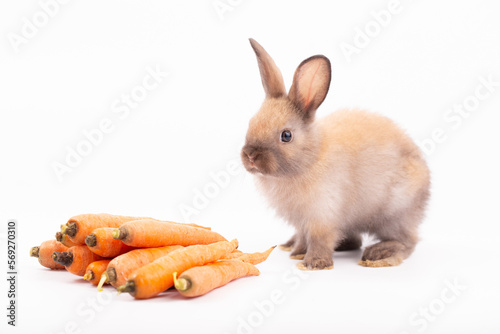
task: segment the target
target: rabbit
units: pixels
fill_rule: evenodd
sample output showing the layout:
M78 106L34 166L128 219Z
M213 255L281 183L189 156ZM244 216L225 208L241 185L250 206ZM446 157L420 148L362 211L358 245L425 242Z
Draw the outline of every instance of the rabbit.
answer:
M303 61L296 69L291 87L287 95L281 73L270 56L259 43L250 38L250 43L256 55L262 81L266 96L260 109L250 120L241 156L245 169L255 177L257 186L267 199L278 215L295 227L296 232L290 240L280 247L285 250L291 250L290 258L302 260L297 266L303 270L333 269L333 251L361 249L363 233L374 236L379 242L365 248L359 264L366 267L382 267L398 265L412 253L418 241L418 226L423 219L430 193L430 171L419 148L401 128L388 118L378 114L356 109L336 111L320 119L315 118L316 111L327 95L331 79L331 67L329 59L322 55L315 55Z

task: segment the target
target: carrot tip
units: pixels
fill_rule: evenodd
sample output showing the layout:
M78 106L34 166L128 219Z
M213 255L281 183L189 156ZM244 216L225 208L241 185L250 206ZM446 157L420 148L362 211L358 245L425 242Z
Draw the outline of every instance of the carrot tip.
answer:
M108 276L106 272L104 272L101 276L101 278L97 287L98 292L99 291L103 291L102 287L107 281L108 283Z
M67 226L65 225L61 225L60 228L61 228L61 232L64 233L65 233L65 232L67 228Z
M177 279L177 272L174 272L173 275L174 285L177 290L182 292L185 291L189 289L191 285L191 283L188 279L182 278Z
M36 247L32 247L30 250L30 255L31 257L35 257L38 258L39 256L39 248L37 245Z

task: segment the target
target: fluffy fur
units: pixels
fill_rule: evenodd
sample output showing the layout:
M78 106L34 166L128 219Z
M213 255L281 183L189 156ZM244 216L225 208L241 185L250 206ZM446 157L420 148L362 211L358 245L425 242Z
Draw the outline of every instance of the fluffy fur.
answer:
M302 269L328 269L333 267L333 250L346 250L359 248L361 244L361 233L370 233L381 241L366 248L359 264L366 266L375 267L398 265L411 254L418 240L417 228L422 220L429 195L430 177L428 168L419 149L409 137L391 120L380 115L359 110L340 110L321 119L315 119L315 112L326 96L330 82L330 63L325 56L314 56L301 63L296 71L290 93L286 93L281 74L269 55L256 41L250 40L257 56L266 98L257 114L251 119L241 156L245 168L255 175L259 187L277 213L296 228L296 234L282 247L292 249L291 258L304 259L298 266ZM279 135L286 130L292 131L292 141L282 142Z

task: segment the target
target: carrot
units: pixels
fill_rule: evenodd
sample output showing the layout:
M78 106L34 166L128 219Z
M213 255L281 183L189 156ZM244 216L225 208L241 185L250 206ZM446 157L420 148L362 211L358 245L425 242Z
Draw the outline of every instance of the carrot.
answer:
M177 278L177 272L173 273L173 278L175 287L183 296L190 297L194 297L206 294L214 289L222 286L237 278L248 276L256 276L260 274L259 270L251 263L244 262L237 259L233 259L231 260L221 260L202 266L193 267L183 272L181 276Z
M102 213L100 214L82 214L70 218L64 227L62 227L63 233L67 234L70 240L78 244L85 244L85 237L93 231L94 229L102 227L108 227L117 228L126 222L141 219L141 217L135 217L114 215Z
M171 245L179 245L186 246L198 244L208 244L221 241L228 241L218 233L208 230L181 224L175 224L168 222L163 222L150 219L129 222L124 224L113 232L114 239L122 240L126 245L137 247L157 247Z
M236 249L229 253L222 258L225 259L233 259L241 256L247 253L244 253L240 250Z
M112 228L102 227L104 228L98 228L93 230L91 234L87 235L84 241L91 251L103 257L115 257L122 254L134 249L134 248L123 243L122 241L114 239L112 236L114 229Z
M87 266L85 274L83 277L83 279L88 281L94 285L98 285L100 279L102 274L107 268L108 265L111 260L112 259L104 259L106 260L102 260L96 261L91 263Z
M92 232L95 228L106 227L118 228L123 224L130 221L146 219L153 220L157 220L146 217L135 217L115 215L102 213L100 214L83 214L72 217L66 224L61 227L61 231L69 236L72 241L78 244L84 244L85 237ZM209 227L204 227L194 224L184 224L169 222L170 224L185 225L211 230Z
M67 247L72 247L78 245L78 244L71 241L67 235L61 232L57 232L55 236L56 240L60 242Z
M248 253L236 253L232 252L234 253L230 253L224 256L221 260L223 259L226 260L236 259Z
M53 260L58 263L64 265L67 270L72 273L79 276L84 276L86 268L89 264L95 261L101 260L103 258L94 253L86 246L80 245L78 246L74 246L70 248L64 252L59 252L57 251L53 252L52 257Z
M121 255L113 259L108 265L106 271L102 273L100 283L99 281L98 290L102 292L102 286L104 283L108 283L115 287L125 284L130 274L137 269L177 249L182 248L182 246L177 245L173 246L168 246L156 248L151 248L137 249Z
M265 251L266 252L245 253L238 257L235 258L239 260L248 263L255 265L265 261L276 246L274 246Z
M56 251L61 252L67 251L67 247L61 243L55 240L49 240L41 243L40 246L32 247L30 250L30 256L38 258L39 263L43 266L50 269L64 269L64 266L55 262L51 257L52 253Z
M166 221L164 222L168 222L176 224L185 225L193 227L200 228L208 230L211 230L211 227L208 227L199 225L192 223L180 223L168 221Z
M235 238L232 242L223 241L207 245L196 245L183 248L174 251L138 269L131 274L125 285L118 287L118 292L128 292L133 296L138 299L150 298L160 293L173 286L173 272L177 272L181 273L186 270L193 267L203 265L217 260L233 250L237 247L238 242Z
M211 230L211 227L207 227L199 225L192 223L182 223L170 221L162 220L153 219L162 222L164 222L174 224L186 226L188 226L200 228L208 230Z

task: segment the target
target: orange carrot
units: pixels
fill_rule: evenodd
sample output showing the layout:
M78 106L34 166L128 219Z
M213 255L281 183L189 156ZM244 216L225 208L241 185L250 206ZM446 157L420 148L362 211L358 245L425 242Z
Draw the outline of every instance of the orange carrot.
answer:
M223 259L225 260L236 259L248 253L236 253L232 252L234 253L230 253L224 256L221 260Z
M198 244L208 244L227 240L219 234L215 232L208 230L180 224L175 224L168 222L163 222L151 219L129 222L124 224L113 232L114 239L122 240L126 245L137 247L158 247L172 245L179 245L186 246Z
M91 234L87 235L84 241L91 251L103 257L115 257L122 254L134 249L134 247L129 246L123 243L122 241L114 239L112 236L114 229L112 228L102 227L104 228L98 228L93 230Z
M57 251L58 252L63 252L67 251L67 247L61 243L55 240L49 240L41 243L40 246L32 247L30 250L30 256L38 258L38 260L41 265L50 269L64 269L64 266L55 262L54 261L51 256L53 252Z
M255 265L265 261L276 246L274 246L265 251L266 252L244 253L237 253L233 252L228 254L221 259L236 259Z
M102 227L108 227L117 228L126 222L141 219L141 217L134 217L114 215L102 213L103 214L83 214L75 216L69 219L65 227L62 228L64 233L74 242L78 244L85 244L85 237L93 231L94 229Z
M165 256L158 259L153 262L138 269L131 274L126 284L118 288L118 292L128 292L133 296L138 299L150 298L160 293L173 286L173 272L181 273L190 268L206 264L215 261L219 259L236 248L238 244L236 239L230 242L223 241L207 245L195 245L176 250Z
M206 294L214 289L222 286L237 278L248 276L256 276L260 274L259 270L251 263L244 262L237 259L233 259L231 260L221 260L202 266L193 267L183 272L179 278L176 277L177 273L173 273L173 278L175 287L183 296L190 297L194 297Z
M211 230L211 227L207 227L199 225L192 223L182 223L170 221L162 220L153 219L161 222L165 222L168 223L181 225L186 226L188 226L200 228L208 230Z
M102 260L96 261L91 263L87 266L85 274L83 277L83 279L88 281L94 285L98 285L100 279L102 274L106 269L111 259L104 259L106 260Z
M208 227L199 225L192 223L181 223L169 221L166 221L164 222L168 222L176 224L185 225L193 227L202 228L202 229L211 230L211 227Z
M58 263L64 265L67 270L72 273L79 276L84 276L87 266L91 263L95 261L102 260L102 257L95 254L86 246L74 246L70 248L64 252L59 252L57 251L53 252L52 257L53 260Z
M146 219L157 220L146 217L135 217L115 215L102 213L100 214L83 214L72 217L66 224L61 227L62 233L67 234L72 241L78 244L84 244L85 237L92 232L95 228L106 227L118 228L123 224L130 221ZM204 227L194 224L183 224L172 222L168 222L172 224L184 225L206 229L210 230L210 227Z
M102 286L104 283L108 283L115 287L125 284L130 274L137 269L152 262L157 259L177 249L182 248L182 246L177 245L173 246L168 246L156 248L151 248L137 249L121 255L113 259L109 264L105 272L101 276L101 280L98 286L98 290L102 290Z
M223 257L223 259L233 259L241 256L247 253L243 253L241 250L235 249L230 253Z
M75 243L69 239L69 238L66 234L61 232L57 232L55 236L56 240L60 242L67 247L72 247L77 245L79 244Z
M242 254L240 257L237 257L238 260L249 263L255 265L265 261L269 256L271 252L275 249L276 246L273 246L266 251L264 252L259 252Z

